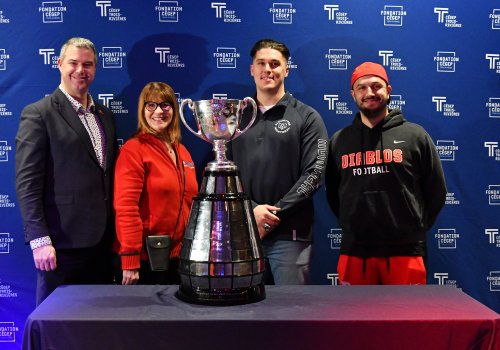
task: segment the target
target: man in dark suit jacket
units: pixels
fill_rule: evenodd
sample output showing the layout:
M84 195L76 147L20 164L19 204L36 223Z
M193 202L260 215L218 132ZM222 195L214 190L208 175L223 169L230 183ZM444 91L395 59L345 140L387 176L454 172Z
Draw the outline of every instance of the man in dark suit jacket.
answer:
M117 151L114 117L110 110L94 101L87 90L94 79L97 63L96 47L86 38L71 38L62 46L58 62L61 78L60 86L50 95L23 108L16 140L16 185L17 197L22 216L26 243L30 243L37 272L37 305L47 297L54 289L63 284L101 284L112 283L111 244L114 233L114 221L112 209L113 169Z

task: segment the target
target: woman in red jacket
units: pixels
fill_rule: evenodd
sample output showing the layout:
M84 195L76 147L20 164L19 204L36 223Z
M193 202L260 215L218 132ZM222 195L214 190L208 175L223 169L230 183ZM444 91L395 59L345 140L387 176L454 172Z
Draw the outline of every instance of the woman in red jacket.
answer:
M161 82L151 82L144 87L138 100L138 131L122 147L116 164L114 190L114 206L116 213L116 223L117 239L114 246L120 257L122 274L121 284L178 284L180 280L177 270L179 255L193 197L197 192L198 188L193 161L189 152L181 143L181 136L179 116L179 108L174 91L169 85ZM170 263L167 271L152 271L149 264L146 246L146 236L171 235Z

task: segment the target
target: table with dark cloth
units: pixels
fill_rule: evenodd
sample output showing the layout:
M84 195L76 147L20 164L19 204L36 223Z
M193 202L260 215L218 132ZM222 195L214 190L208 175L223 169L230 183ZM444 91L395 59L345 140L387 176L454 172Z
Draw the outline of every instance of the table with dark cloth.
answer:
M500 349L500 315L470 297L457 288L445 286L266 286L266 299L256 303L232 306L210 306L185 303L175 296L178 286L86 286L61 286L27 317L22 349L50 349L61 350L72 349L256 349L385 349Z

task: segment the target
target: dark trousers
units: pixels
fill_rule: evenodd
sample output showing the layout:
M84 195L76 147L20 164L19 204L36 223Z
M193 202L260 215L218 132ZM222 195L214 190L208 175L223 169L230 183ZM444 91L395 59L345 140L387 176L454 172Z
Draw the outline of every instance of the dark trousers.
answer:
M37 279L36 302L37 306L51 293L58 287L62 285L79 284L112 284L113 280L112 257L110 243L102 241L96 246L87 248L67 249L56 249L57 269L49 272L37 270Z

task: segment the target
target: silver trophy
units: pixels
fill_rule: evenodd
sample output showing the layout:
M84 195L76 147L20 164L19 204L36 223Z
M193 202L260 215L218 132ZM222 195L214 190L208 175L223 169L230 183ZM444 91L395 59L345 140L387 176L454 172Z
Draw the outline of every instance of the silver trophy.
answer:
M194 101L190 99L183 100L180 107L181 120L189 131L206 141L212 143L216 159L208 163L204 172L200 191L193 201L180 255L179 270L181 281L177 295L180 299L190 303L216 305L231 305L255 302L265 299L263 279L265 264L264 256L250 200L243 191L237 166L226 158L226 143L236 138L250 128L256 118L257 108L255 101L249 96L242 100L230 99L218 99ZM189 126L184 117L183 110L186 103L193 112L198 128L197 133ZM239 130L242 114L247 105L252 104L253 114L248 124L243 130Z

